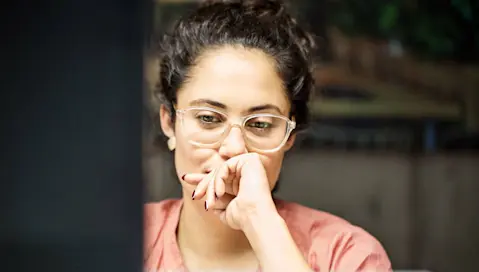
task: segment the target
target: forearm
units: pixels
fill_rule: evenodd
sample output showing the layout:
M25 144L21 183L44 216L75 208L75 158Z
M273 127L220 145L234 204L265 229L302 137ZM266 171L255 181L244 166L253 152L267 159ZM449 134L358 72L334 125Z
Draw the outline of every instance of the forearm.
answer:
M293 239L285 222L275 210L274 212L258 212L250 216L244 229L245 234L249 240L253 249L255 252L264 272L288 271L303 272L309 272L313 271L309 267L303 256L297 247Z

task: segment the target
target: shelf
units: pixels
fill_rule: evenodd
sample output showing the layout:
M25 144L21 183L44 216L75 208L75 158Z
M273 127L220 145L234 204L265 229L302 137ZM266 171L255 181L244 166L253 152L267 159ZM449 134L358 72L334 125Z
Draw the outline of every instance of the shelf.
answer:
M461 109L458 105L450 104L439 104L431 102L419 101L394 101L386 100L362 101L360 102L322 99L320 100L315 100L310 103L310 110L313 116L342 117L347 117L394 118L414 118L412 119L428 118L448 120L457 120L462 119Z

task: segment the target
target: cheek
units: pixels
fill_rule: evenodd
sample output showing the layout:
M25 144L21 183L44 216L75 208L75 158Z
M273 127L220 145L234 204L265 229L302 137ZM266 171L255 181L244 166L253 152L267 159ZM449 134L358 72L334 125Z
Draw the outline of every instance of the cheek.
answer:
M175 129L176 138L175 161L176 172L177 172L179 179L183 174L190 173L197 173L202 171L202 167L205 161L211 156L207 150L198 148L187 141L181 133L181 128L179 122L176 122Z
M209 159L213 155L214 151L208 149L204 149L198 148L192 145L181 138L177 138L177 146L175 152L175 164L177 173L179 178L186 173L201 173L204 169L205 164Z

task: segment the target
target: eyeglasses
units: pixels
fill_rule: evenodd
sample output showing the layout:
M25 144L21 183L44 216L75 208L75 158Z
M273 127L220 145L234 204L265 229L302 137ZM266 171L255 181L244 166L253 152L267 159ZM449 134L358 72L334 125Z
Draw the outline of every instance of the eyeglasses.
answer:
M245 143L250 150L264 153L277 151L285 144L291 133L295 129L296 123L283 116L265 113L254 114L242 117L237 123L231 123L226 114L211 108L205 107L191 107L186 109L176 110L177 115L180 119L182 131L190 143L197 146L214 148L219 146L226 137L233 126L238 126L241 130Z

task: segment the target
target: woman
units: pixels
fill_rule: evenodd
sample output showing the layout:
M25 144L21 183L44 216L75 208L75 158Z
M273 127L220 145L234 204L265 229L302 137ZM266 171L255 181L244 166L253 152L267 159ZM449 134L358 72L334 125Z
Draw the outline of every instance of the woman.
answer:
M390 271L390 261L379 242L366 232L335 216L295 204L273 199L271 191L276 185L285 153L294 145L296 132L307 125L308 119L307 103L313 83L310 52L313 45L312 40L287 13L280 1L210 1L179 22L172 33L162 42L159 90L163 103L159 111L162 130L168 138L168 147L174 154L177 175L182 185L183 196L182 200L167 200L145 206L145 250L144 266L147 271L321 271Z

